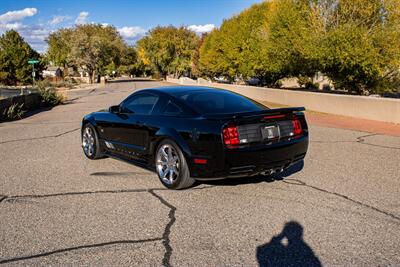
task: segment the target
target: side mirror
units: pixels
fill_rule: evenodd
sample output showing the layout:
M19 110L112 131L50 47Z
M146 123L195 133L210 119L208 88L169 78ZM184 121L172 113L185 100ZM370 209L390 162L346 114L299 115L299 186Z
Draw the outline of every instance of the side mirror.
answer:
M112 106L109 108L109 112L112 113L120 113L120 106L118 105L113 105L115 106Z

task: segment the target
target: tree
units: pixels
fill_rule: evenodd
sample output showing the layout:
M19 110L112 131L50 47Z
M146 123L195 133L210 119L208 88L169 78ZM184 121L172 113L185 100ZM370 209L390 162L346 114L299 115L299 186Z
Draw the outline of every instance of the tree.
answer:
M398 44L400 43L400 0L372 0L368 1L360 0L341 0L336 2L331 9L324 14L330 14L330 19L325 25L325 32L324 41L321 47L322 53L321 61L323 68L323 72L327 74L334 82L337 88L344 89L360 94L379 93L386 91L397 91L400 87L400 48Z
M213 30L204 40L199 50L198 66L201 73L209 77L224 76L230 80L245 80L251 77L258 77L264 85L272 86L277 85L280 79L288 77L297 77L310 81L318 71L326 75L334 82L336 88L363 94L399 91L400 85L400 17L400 0L271 0L253 6L238 15L224 21L219 29Z
M98 24L85 24L83 25L77 25L75 29L73 29L72 36L72 40L70 44L71 54L70 52L71 59L74 63L87 71L89 76L90 81L92 84L95 75L105 75L106 66L113 62L116 66L120 66L120 58L126 46L126 45L122 38L114 26L105 26Z
M4 33L0 38L0 83L3 83L7 85L15 85L19 83L26 84L32 82L32 65L28 64L28 59L36 59L41 61L41 55L31 48L27 42L20 36L18 32L14 30L11 30ZM35 64L35 69L39 72L44 69L44 64L41 62L39 64Z
M80 67L88 72L90 82L92 83L95 75L99 76L105 74L108 68L115 70L121 65L121 58L128 47L114 26L105 26L98 24L85 24L83 25L78 25L73 28L65 29L61 29L49 35L47 39L49 47L47 53L48 59L55 64L67 67L73 66Z
M150 31L148 35L138 41L137 48L139 52L139 56L144 64L153 67L154 72L164 77L169 74L173 74L176 78L191 71L191 60L199 39L194 32L184 27L177 28L173 26L162 27L158 26Z
M64 69L64 75L68 76L68 68L73 66L74 64L71 57L71 44L73 40L72 38L73 30L71 29L61 29L50 34L46 39L48 46L46 55L47 59L55 66L62 66Z
M204 42L207 35L207 33L203 33L194 51L193 52L191 62L192 60L192 65L191 67L192 71L192 75L196 76L194 77L199 77L203 75L200 65L200 50Z
M211 78L222 76L228 76L228 71L229 63L224 52L222 48L223 39L219 29L215 29L207 35L202 45L199 50L200 57L199 62L199 68L202 73L207 76Z
M268 18L271 7L271 3L265 2L260 4L255 4L238 15L224 21L220 28L212 31L205 39L200 49L200 54L199 65L201 72L210 77L223 76L232 81L236 79L246 80L252 77L257 77L263 80L269 80L265 77L270 77L272 73L271 63L267 57L268 37Z
M276 74L276 79L287 77L312 76L318 71L319 65L319 48L320 28L318 23L313 23L310 1L306 0L281 0L272 2L272 11L269 15L269 22L267 26L268 34L268 40L266 45L267 53L267 62L263 64L265 67L269 66Z

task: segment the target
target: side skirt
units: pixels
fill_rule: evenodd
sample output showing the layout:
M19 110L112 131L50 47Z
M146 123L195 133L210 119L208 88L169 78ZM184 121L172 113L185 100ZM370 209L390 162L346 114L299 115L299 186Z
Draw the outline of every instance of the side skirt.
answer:
M149 164L148 163L146 160L130 159L126 158L126 157L115 154L110 152L111 151L107 151L103 154L111 158L119 160L136 166L147 170L153 172L155 172L156 171L154 167Z

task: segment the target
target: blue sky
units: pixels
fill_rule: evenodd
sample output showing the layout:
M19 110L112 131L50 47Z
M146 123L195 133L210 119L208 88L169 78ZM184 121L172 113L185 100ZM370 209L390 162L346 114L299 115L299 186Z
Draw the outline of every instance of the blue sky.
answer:
M115 25L120 33L128 43L133 43L153 27L159 25L173 25L177 26L184 25L199 33L209 31L214 27L218 27L222 22L224 18L228 18L238 13L249 6L263 0L164 0L147 0L139 1L117 0L110 1L98 0L1 0L0 11L0 34L9 29L15 29L36 49L41 52L45 52L46 46L44 39L50 32L62 27L71 27L78 23L102 23Z

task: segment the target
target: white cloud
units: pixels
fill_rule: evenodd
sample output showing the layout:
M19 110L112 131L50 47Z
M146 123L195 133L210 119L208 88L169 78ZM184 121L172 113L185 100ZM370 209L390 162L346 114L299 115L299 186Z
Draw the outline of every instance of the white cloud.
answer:
M126 27L118 28L118 30L122 37L129 39L131 39L140 36L144 35L146 32L146 30L138 26L134 26L130 27L124 26Z
M89 15L89 12L83 11L82 12L81 11L75 21L76 24L83 24L87 23L87 19Z
M19 22L13 22L15 23L10 23L0 24L0 32L11 30L13 29L14 30L18 30L22 28L23 26L23 24Z
M24 18L33 16L37 13L37 9L35 8L26 8L22 10L10 11L0 15L0 24L5 24L9 22L13 22L23 20Z
M55 17L54 15L50 21L48 21L49 24L54 25L58 24L71 19L71 17L69 16L64 16L56 15Z
M206 24L204 25L191 25L187 27L189 29L199 34L204 33L206 33L212 31L215 27L215 25L213 24Z
M46 27L46 25L40 24L31 24L27 25L22 23L22 20L28 17L34 16L37 12L37 8L25 8L25 9L14 11L10 11L0 15L0 34L6 31L11 30L17 30L22 37L33 47L42 52L45 50L45 39L51 31L51 30Z

